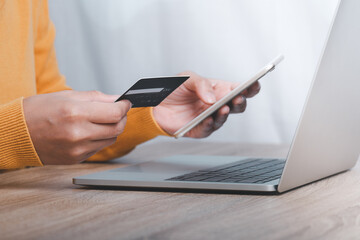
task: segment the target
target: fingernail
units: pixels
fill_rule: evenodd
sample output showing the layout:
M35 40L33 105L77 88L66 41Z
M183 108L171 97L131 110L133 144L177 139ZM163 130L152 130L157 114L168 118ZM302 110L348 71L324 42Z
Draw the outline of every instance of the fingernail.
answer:
M238 97L235 99L234 104L240 104L244 101L243 96L239 96L241 97Z
M208 103L212 103L211 104L216 102L216 98L214 94L212 93L208 93L207 95L207 99L206 97Z
M121 100L123 101L127 101L129 104L130 108L132 108L134 104L130 101L128 100Z

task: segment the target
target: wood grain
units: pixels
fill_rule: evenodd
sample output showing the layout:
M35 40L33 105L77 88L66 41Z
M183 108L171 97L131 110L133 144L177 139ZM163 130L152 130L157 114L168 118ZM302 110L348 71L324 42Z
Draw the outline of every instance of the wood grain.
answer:
M167 142L141 146L129 155L121 159L107 163L83 164L68 166L51 166L40 168L31 168L13 171L1 171L0 176L0 239L360 239L360 170L358 165L352 170L280 195L256 195L164 192L130 191L107 189L93 189L72 185L72 177L122 166L131 163L155 159L174 154L192 154L235 155L285 157L288 146L255 145L228 143L191 142Z

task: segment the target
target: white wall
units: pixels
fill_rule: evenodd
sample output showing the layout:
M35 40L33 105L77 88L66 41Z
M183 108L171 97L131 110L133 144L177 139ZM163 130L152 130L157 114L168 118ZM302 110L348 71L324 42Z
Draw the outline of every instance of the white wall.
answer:
M226 126L205 140L216 141L230 141L264 143L290 143L309 87L338 0L110 0L78 0L74 1L50 0L50 15L57 28L56 46L60 69L67 77L69 85L78 90L90 90L95 89L114 94L120 94L138 79L145 76L174 75L184 70L192 70L206 76L233 81L244 81L279 53L285 54L285 61L279 65L278 69L262 80L262 91L257 97L248 101L248 110L243 114L230 117Z

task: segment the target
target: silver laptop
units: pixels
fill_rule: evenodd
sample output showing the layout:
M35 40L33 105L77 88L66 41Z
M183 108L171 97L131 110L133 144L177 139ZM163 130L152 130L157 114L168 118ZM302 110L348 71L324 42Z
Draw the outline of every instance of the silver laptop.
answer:
M276 192L280 193L347 170L355 165L360 153L360 23L360 0L342 0L339 4L328 38L317 68L293 141L286 159L251 158L239 156L191 156L187 155L168 157L152 162L148 162L74 178L73 183L81 185L129 187L134 188L177 189L216 191L222 190L235 191Z

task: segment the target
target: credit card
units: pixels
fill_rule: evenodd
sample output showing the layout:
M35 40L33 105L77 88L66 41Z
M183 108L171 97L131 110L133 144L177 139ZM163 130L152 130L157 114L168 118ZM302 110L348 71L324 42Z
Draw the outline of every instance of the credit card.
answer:
M190 77L188 76L174 76L172 77L166 77L144 78L139 80L129 89L121 96L114 102L116 102L124 99L129 100L133 104L132 108L143 107L153 107L159 104L169 95Z

